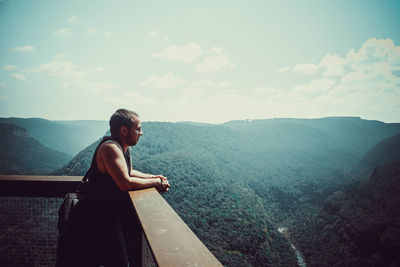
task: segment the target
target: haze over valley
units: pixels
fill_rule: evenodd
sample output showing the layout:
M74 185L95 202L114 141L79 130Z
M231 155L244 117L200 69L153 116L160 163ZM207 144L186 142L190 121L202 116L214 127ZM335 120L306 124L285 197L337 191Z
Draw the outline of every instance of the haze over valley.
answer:
M308 266L347 266L366 264L388 266L399 261L397 254L399 231L399 216L394 213L400 202L399 192L400 124L365 120L355 117L330 117L318 119L284 119L232 121L222 124L212 124L153 122L142 122L144 134L132 151L134 169L151 173L161 173L169 178L172 188L164 197L209 249L227 266L297 266L297 258L290 244L295 244ZM80 152L68 158L68 142L75 140L74 132L82 129L79 122L62 123L40 119L11 119L1 118L1 129L12 129L2 132L2 151L7 151L0 159L1 173L10 173L16 170L20 173L32 174L83 175L89 166L95 148L101 137L107 133L106 122L86 121L85 125L87 139ZM11 122L30 127L37 137L46 134L45 144L30 136L28 130ZM32 166L42 166L42 162L49 162L45 169L32 170ZM66 145L61 147L55 141L61 137ZM39 121L48 128L33 127ZM278 228L287 228L287 234L279 233ZM14 155L35 155L22 158ZM379 221L375 220L376 212L380 214ZM14 146L23 142L23 147Z

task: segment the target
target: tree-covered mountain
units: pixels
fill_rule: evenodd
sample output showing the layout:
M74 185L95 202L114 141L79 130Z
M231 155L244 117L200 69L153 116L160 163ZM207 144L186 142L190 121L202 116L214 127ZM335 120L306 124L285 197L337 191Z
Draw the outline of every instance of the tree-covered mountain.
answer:
M331 195L326 201L322 210L315 216L307 218L298 218L296 227L292 229L295 235L295 240L305 256L310 266L400 266L400 212L400 135L396 135L381 142L368 152L358 167L359 177L352 183Z
M398 133L400 129L400 123L384 123L379 121L369 120L364 120L357 117L326 117L328 118L312 119L298 119L284 118L265 120L239 121L232 121L225 124L230 127L239 128L245 131L252 132L266 127L266 125L279 124L284 122L293 123L304 125L308 125L314 128L322 130L335 140L337 145L350 151L358 157L353 159L353 161L359 161L373 146L381 141Z
M133 163L135 168L145 172L165 174L169 178L173 189L164 197L191 228L222 262L229 266L295 266L294 253L282 235L275 230L280 226L295 227L298 217L311 217L319 212L328 196L350 182L352 178L347 174L368 150L384 139L400 132L400 124L389 124L352 118L324 118L315 120L285 119L245 121L235 121L220 125L148 122L142 123L144 134L136 147L133 148ZM83 175L89 166L94 150L98 141L84 150L58 173L72 175Z
M70 158L67 154L48 148L34 138L29 136L29 133L27 129L14 125L0 123L0 174L46 174L58 169L67 163Z
M36 139L49 148L68 154L71 158L84 148L89 144L96 140L108 130L108 122L104 121L54 121L38 118L30 118L26 119L22 118L0 118L0 123L13 124L27 129L32 137Z
M364 156L360 163L359 169L367 170L371 170L377 166L382 166L392 162L399 159L400 147L400 134L393 136L384 140L378 144L370 151Z

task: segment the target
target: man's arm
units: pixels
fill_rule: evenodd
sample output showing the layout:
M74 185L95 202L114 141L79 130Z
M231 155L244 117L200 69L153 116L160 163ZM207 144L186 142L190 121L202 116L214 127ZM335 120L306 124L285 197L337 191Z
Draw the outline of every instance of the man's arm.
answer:
M112 178L120 190L125 191L145 188L152 187L156 187L157 190L161 192L167 190L167 185L162 182L162 179L158 178L153 178L143 179L141 178L128 176L128 172L126 163L122 152L119 147L115 144L111 143L106 143L101 145L98 151L98 159L100 163L107 173L109 173Z
M130 162L130 170L129 172L131 177L136 177L144 179L155 178L160 178L165 181L168 179L162 175L158 175L150 174L143 173L137 170L134 170L132 166L132 159Z
M153 178L157 178L168 179L162 175L158 175L150 174L143 173L137 170L135 170L131 168L130 175L132 177L136 177L146 179Z

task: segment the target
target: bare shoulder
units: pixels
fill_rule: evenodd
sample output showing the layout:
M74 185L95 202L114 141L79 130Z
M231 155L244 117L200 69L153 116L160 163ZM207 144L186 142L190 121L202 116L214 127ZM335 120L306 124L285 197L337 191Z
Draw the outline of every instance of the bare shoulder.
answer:
M111 142L107 141L100 145L97 152L96 159L99 170L104 173L107 173L106 167L107 163L119 161L123 156L122 152L119 146L120 145L115 142Z
M114 141L107 141L100 145L100 146L98 150L98 154L100 157L105 156L109 157L110 156L118 157L119 156L123 156L121 149L118 143Z
M123 153L122 155L122 150L118 143L114 141L107 141L100 145L98 152L97 150L97 155L96 159L98 164L101 170L105 160L116 160L124 157Z

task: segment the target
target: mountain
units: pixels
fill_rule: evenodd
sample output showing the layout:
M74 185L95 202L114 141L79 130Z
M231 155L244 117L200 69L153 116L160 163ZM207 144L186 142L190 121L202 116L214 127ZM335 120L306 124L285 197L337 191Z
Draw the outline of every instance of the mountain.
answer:
M352 159L357 162L370 150L379 142L400 132L400 123L387 123L371 120L365 120L358 117L326 117L328 118L310 119L300 119L282 118L266 120L236 121L225 123L226 126L249 132L253 132L271 125L285 123L294 123L303 125L307 125L325 132L332 138L334 139L337 145L349 151L352 151L357 158Z
M30 118L26 119L20 118L0 118L0 123L13 124L27 129L32 137L36 139L49 148L68 154L71 158L84 148L89 144L96 140L106 132L108 128L108 122L104 121L52 121L39 118Z
M400 143L400 134L395 135L395 136L388 138L384 140L378 144L369 152L364 156L360 163L360 168L365 169L369 169L371 170L377 166L380 166L388 164L398 159L399 159Z
M61 167L68 162L70 158L67 154L60 152L54 150L46 147L34 138L29 136L29 131L26 129L15 125L0 123L0 174L47 174Z
M292 266L296 265L294 253L287 241L277 230L278 226L295 227L296 217L308 218L319 212L324 206L324 202L329 195L353 181L348 173L368 150L384 139L400 132L400 125L362 120L358 118L325 118L316 120L291 119L236 121L218 125L206 125L202 124L146 122L142 123L144 134L138 144L133 149L133 164L136 169L151 173L160 173L168 176L173 189L163 196L213 253L227 266ZM67 165L58 172L70 175L83 175L89 166L97 141L80 153Z
M400 135L396 135L381 142L365 155L360 164L360 177L353 183L334 193L326 200L322 211L313 217L301 219L297 222L299 226L294 229L295 238L299 247L305 255L309 266L400 266L400 219Z

